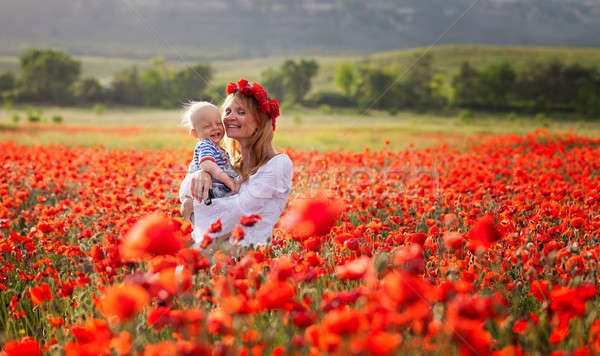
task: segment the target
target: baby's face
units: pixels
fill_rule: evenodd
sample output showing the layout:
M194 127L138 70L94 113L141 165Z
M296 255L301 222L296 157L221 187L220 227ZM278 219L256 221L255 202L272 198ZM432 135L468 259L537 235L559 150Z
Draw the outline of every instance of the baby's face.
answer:
M196 132L196 136L200 139L209 139L218 144L224 136L224 127L222 123L219 111L214 108L207 107L198 110L193 114L192 119L193 125Z

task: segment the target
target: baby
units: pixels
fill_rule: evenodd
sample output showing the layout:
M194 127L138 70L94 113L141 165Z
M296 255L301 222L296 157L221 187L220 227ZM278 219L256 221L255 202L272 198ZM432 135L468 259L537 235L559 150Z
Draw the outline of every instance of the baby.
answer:
M237 176L230 163L230 159L228 154L219 144L224 136L224 129L218 108L213 104L206 102L192 102L187 105L184 113L182 122L184 126L190 129L190 134L198 138L192 161L189 166L189 173L194 172L200 169L210 174L212 178L212 185L209 198L205 203L210 204L210 198L220 198L235 193L239 190L239 184L234 180ZM181 212L184 219L191 220L191 216L193 212L193 200L190 192L182 198L182 205Z

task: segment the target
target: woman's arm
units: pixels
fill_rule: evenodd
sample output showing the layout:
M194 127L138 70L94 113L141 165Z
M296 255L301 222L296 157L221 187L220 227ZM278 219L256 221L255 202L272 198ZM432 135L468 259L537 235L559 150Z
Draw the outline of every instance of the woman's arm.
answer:
M191 174L191 189L190 189L192 197L199 201L206 201L209 197L209 190L212 185L212 179L210 174L204 171L198 171Z
M179 194L180 200L182 203L187 199L191 199L193 198L201 201L208 198L208 191L212 184L212 180L210 174L206 172L200 170L192 173L188 173L180 185Z
M232 179L214 162L210 160L205 160L200 163L199 167L204 171L208 172L212 177L226 185L233 193L237 193L239 189L239 184Z

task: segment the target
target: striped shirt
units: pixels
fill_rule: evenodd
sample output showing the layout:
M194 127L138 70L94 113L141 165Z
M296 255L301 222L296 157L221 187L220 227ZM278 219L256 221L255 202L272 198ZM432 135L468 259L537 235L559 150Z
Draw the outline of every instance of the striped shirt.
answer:
M193 160L190 164L189 171L192 172L199 170L199 166L202 161L206 160L210 160L216 163L222 170L227 171L230 167L230 159L228 153L222 148L214 143L209 139L203 139L198 142L194 150Z

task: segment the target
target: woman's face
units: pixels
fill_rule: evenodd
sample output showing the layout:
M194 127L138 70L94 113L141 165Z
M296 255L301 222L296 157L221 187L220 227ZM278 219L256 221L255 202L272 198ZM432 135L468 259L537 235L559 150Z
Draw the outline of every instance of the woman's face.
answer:
M251 137L259 125L256 120L246 109L238 98L234 98L224 109L223 116L223 123L228 137L238 140Z

